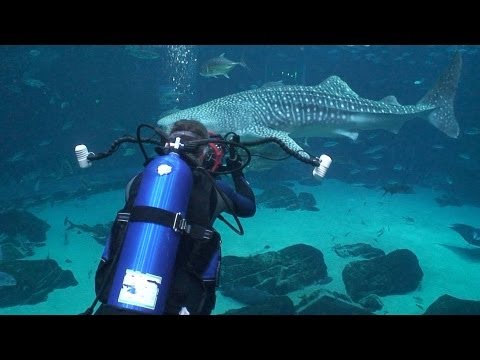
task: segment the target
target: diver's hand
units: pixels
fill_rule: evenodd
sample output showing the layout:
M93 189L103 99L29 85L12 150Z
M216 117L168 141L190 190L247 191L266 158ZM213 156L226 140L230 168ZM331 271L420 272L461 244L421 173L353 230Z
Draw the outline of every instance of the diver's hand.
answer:
M231 144L229 146L229 156L231 160L236 160L237 157L236 146ZM235 134L231 137L233 138L229 141L232 143L237 143L237 145L240 141L240 136L236 134Z
M233 171L240 170L243 165L243 162L241 158L237 153L235 159L231 159L229 156L226 160L226 170L229 171Z

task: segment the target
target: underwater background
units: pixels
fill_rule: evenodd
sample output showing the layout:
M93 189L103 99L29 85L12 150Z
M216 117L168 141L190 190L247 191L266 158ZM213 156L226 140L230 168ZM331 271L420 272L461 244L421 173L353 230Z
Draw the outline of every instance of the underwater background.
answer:
M155 124L164 115L238 92L270 86L294 85L315 86L333 74L339 76L362 98L377 100L394 94L400 104L416 104L433 85L457 52L461 52L463 63L453 111L461 129L458 138L450 138L423 119L408 120L398 134L379 129L361 132L356 141L347 137L294 139L314 155L327 154L334 160L324 180L314 181L311 167L292 158L269 162L254 156L246 175L257 196L258 210L254 218L242 219L246 234L240 237L223 224L215 224L223 238L224 267L214 313L281 314L421 314L434 311L480 313L480 222L479 82L480 46L466 45L314 45L0 45L0 128L1 132L0 155L0 314L76 314L85 310L94 299L94 277L110 225L124 201L124 188L130 178L142 170L144 159L136 144L123 145L116 153L86 169L79 168L73 147L85 143L92 152L105 152L115 139L126 134L134 135L139 123ZM277 263L269 270L274 280L278 271L289 286L266 288L259 284L241 284L228 274L228 267L239 257L265 262L273 253ZM294 266L281 256L291 246L299 257ZM230 61L228 69L219 67L219 74L208 73L222 58ZM351 274L359 266L363 281ZM297 273L309 274L300 282ZM279 149L276 159L286 155ZM311 256L319 259L309 263Z

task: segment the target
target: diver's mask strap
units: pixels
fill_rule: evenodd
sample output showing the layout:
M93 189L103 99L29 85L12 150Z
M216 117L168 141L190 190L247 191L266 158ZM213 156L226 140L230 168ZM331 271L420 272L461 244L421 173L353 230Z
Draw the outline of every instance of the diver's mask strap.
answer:
M181 138L186 136L192 138L196 139L200 139L201 137L201 136L193 132L189 131L176 131L172 133L168 136L171 138L181 137Z

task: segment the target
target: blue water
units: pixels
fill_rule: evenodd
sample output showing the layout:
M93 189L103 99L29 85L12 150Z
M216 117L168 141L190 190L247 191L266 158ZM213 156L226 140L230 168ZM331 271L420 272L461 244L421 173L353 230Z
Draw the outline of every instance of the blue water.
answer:
M191 46L156 45L134 46L17 46L0 46L0 129L2 140L0 144L0 204L5 208L28 208L33 204L54 204L79 195L85 198L96 192L121 189L131 176L142 169L143 159L137 147L130 145L123 147L107 160L98 162L87 173L78 167L73 149L79 143L87 144L90 151L99 152L107 150L113 140L125 134L134 134L138 123L155 124L159 117L169 111L186 108L223 96L259 87L270 82L297 85L315 85L332 75L339 75L361 97L377 100L389 95L395 95L401 104L415 104L427 92L450 61L455 51L462 51L463 67L455 102L455 114L460 126L460 136L456 140L447 137L425 121L408 122L397 135L380 130L368 132L355 143L346 138L307 140L312 151L319 154L327 151L337 160L329 171L329 178L358 186L374 189L390 182L399 182L433 189L448 199L476 208L480 207L480 125L478 121L480 84L477 80L480 69L480 46L404 46L283 46L279 45ZM273 181L296 181L306 165L288 159L288 172L281 166L267 172L252 171L249 180L260 189L273 185ZM246 67L237 65L228 73L229 77L203 77L199 73L202 64L222 54L232 61L245 63ZM458 208L439 202L435 206L448 206L453 210Z

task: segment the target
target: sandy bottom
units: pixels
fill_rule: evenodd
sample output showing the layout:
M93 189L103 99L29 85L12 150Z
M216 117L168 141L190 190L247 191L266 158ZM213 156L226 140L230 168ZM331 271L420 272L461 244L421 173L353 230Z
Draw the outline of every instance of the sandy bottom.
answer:
M296 186L295 192L305 191L312 193L317 201L318 212L264 208L260 204L255 218L241 219L246 234L240 237L220 222L215 225L222 234L224 255L246 256L281 249L292 244L302 243L314 246L323 252L329 275L334 280L326 285L312 286L290 294L294 303L298 303L301 295L319 288L345 293L341 273L346 264L355 258L343 259L333 251L334 244L368 243L383 250L387 253L397 249L409 249L416 254L424 274L423 281L417 290L408 294L382 297L384 307L377 314L421 314L439 296L446 294L465 299L480 300L480 259L476 261L464 257L441 244L475 250L447 225L461 223L479 227L480 208L467 206L457 207L439 207L433 198L441 196L429 189L415 187L416 194L399 194L382 196L382 191L358 187L335 180L327 180L319 187ZM38 304L1 308L0 314L77 314L87 310L94 298L94 274L103 249L90 235L71 230L66 233L64 220L67 216L74 223L93 225L112 221L116 212L123 204L124 191L115 191L91 196L87 199L61 203L30 209L32 213L49 223L51 227L47 234L46 246L37 249L32 259L54 258L62 268L71 270L79 284L65 289L58 289L50 293L46 301ZM219 291L214 314L220 314L230 309L244 306L229 298L223 297Z

